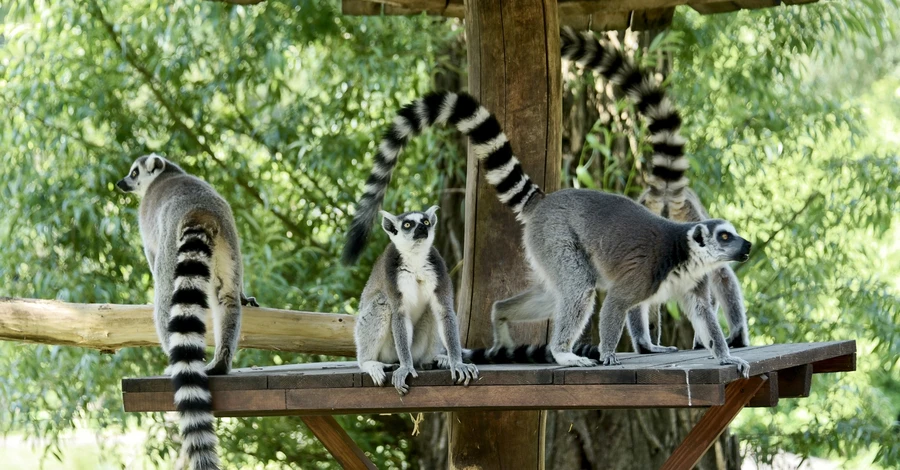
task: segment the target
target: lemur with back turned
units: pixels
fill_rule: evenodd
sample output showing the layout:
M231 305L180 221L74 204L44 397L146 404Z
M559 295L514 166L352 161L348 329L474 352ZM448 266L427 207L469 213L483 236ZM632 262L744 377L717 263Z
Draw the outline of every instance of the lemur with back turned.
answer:
M384 369L390 364L399 363L399 368L392 373L391 381L399 394L404 395L410 391L406 382L409 376L417 377L416 366L436 364L441 368L449 369L453 380L466 385L479 376L476 365L463 363L457 320L454 308L454 294L452 282L444 260L433 245L438 207L433 206L423 212L408 212L395 216L382 210L382 227L391 241L375 264L360 299L359 313L354 333L359 368L371 376L374 383L380 386L384 384L386 376ZM438 336L445 351L438 355ZM344 260L351 264L356 258L348 258ZM357 217L365 212L358 210ZM383 143L382 148L392 145ZM351 241L354 234L351 228Z
M721 364L735 364L743 377L750 373L747 362L730 354L703 281L708 273L733 261L743 261L749 257L750 243L739 237L731 223L716 219L693 223L677 223L658 216L626 197L593 190L567 189L545 195L524 172L496 118L467 93L431 93L402 108L387 133L394 141L386 153L380 147L373 173L368 181L344 256L355 260L369 235L372 218L380 206L400 149L412 136L433 125L448 123L467 136L489 184L496 189L499 199L513 211L524 226L525 253L536 279L531 288L513 297L495 303L492 313L495 348L515 346L507 325L512 321L537 321L553 317L553 331L549 348L555 362L567 366L594 366L594 360L573 353L573 348L592 312L598 287L607 293L600 312L599 360L605 365L619 364L615 351L630 308L654 305L672 297L681 298L694 328Z
M219 469L208 376L229 373L238 346L242 304L257 306L255 299L242 295L242 263L237 230L230 206L209 184L187 173L174 163L155 154L137 158L128 174L115 185L120 189L140 198L139 223L145 254L154 279L154 319L160 342L169 359L169 368L175 391L175 404L180 416L180 429L183 439L182 450L192 470ZM205 312L211 308L214 325L215 355L211 363L206 363Z
M684 153L685 140L679 135L682 122L677 110L668 98L662 85L653 79L651 74L635 66L630 58L608 41L600 41L590 32L577 33L570 28L564 28L561 35L561 56L587 69L597 72L627 94L634 102L639 112L648 119L649 140L653 148L650 170L644 177L649 188L638 198L638 202L656 214L677 222L699 222L711 218L697 195L688 185L689 181L685 176L690 164ZM729 335L726 340L729 347L736 348L749 346L749 336L743 296L737 277L730 266L725 265L709 273L708 284L713 296L712 311L718 310L717 303L722 305L729 328ZM650 339L648 321L649 310L661 308L657 305L635 308L628 313L628 325L636 353L672 352L678 348L655 346ZM695 333L694 348L705 347L699 335Z

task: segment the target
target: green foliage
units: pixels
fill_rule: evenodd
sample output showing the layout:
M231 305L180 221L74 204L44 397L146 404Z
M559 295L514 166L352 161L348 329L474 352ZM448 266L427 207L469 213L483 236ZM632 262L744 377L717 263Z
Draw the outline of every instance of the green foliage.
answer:
M234 208L243 244L247 290L267 306L351 314L377 248L369 250L357 269L336 264L349 211L370 165L376 138L396 107L429 88L449 43L458 37L460 23L429 17L361 18L340 15L335 0L284 0L246 8L193 0L163 2L14 0L0 5L0 102L7 111L0 132L0 295L59 299L78 302L142 303L151 300L152 282L139 246L134 200L112 187L137 155L153 151L172 157L219 189ZM897 252L900 121L900 57L893 43L899 18L895 4L866 0L797 6L704 17L680 8L671 35L657 41L639 60L652 64L660 50L675 53L671 95L683 109L692 165L692 183L714 216L728 218L755 243L753 259L740 267L754 344L856 338L860 347L858 373L816 378L811 398L785 402L776 410L744 413L736 433L764 458L778 449L837 458L875 459L883 467L900 466L900 438L893 423L900 407L898 313ZM48 439L47 456L60 454L59 435L80 426L114 434L136 428L149 432L148 459L165 467L173 458L174 423L160 415L126 415L121 412L120 377L160 373L165 363L155 349L126 349L110 355L70 348L1 343L0 352L0 406L0 429ZM219 427L225 461L242 468L290 468L293 461L328 469L336 466L296 418L223 419ZM637 194L643 144L639 125L616 117L629 106L619 99L607 118L593 127L584 150L564 172L565 184ZM386 207L396 212L431 205L446 176L435 171L460 156L443 134L430 132L410 145L396 174ZM409 468L413 451L408 418L346 416L340 422L382 468ZM241 351L238 366L311 361L323 358L261 351ZM103 456L116 461L114 443Z
M370 250L357 269L337 265L348 214L370 167L376 139L395 108L430 88L441 48L458 33L458 25L433 18L359 18L340 15L337 2L321 0L274 1L248 8L198 1L148 2L4 1L0 9L0 103L7 110L0 136L0 295L57 299L78 302L144 303L152 299L152 282L140 247L135 200L113 189L136 156L152 151L166 155L216 187L233 206L242 240L247 290L265 306L331 312L352 312L376 250ZM48 439L50 456L59 453L58 435L77 426L125 430L137 425L150 433L149 453L156 463L172 459L175 446L158 438L175 435L173 424L159 415L123 415L119 378L161 373L165 357L156 349L127 349L110 356L79 349L4 343L0 345L0 392L2 429ZM316 462L317 469L336 466L297 418L225 419L220 427L226 461L245 467L290 468L292 462ZM394 180L414 182L390 193L385 207L400 211L432 205L441 176L429 170L435 159L455 157L455 148L432 133L411 145ZM344 417L343 423L381 468L404 468L409 446L409 420ZM237 366L323 359L261 351L241 351Z

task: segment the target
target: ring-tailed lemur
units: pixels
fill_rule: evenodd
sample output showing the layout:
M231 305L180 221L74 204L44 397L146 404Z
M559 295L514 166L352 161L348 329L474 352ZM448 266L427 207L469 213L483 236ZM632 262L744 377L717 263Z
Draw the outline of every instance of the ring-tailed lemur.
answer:
M424 212L409 212L395 216L383 211L382 227L392 241L376 262L361 296L360 310L355 329L358 362L361 369L370 375L378 386L384 385L386 364L399 362L400 367L392 373L392 383L402 396L410 391L405 381L409 376L418 377L415 366L437 362L439 367L449 369L453 380L466 385L478 376L477 366L462 363L458 326L454 305L452 281L443 259L433 245L437 206L433 206ZM437 356L438 335L447 353Z
M538 281L530 289L509 299L495 302L492 313L494 348L515 346L508 328L509 321L535 321L554 317L550 349L557 364L589 366L595 362L571 352L592 311L597 287L608 292L600 313L600 359L605 365L618 364L615 349L624 327L627 311L636 306L657 304L670 297L682 297L695 330L722 364L736 364L742 376L749 372L747 361L731 356L711 305L707 287L701 282L709 272L736 260L747 260L751 244L739 237L730 222L714 219L696 223L677 223L657 216L636 202L622 196L592 190L568 189L545 195L523 171L497 119L469 94L432 93L404 107L397 115L376 156L376 166L357 211L345 253L351 260L360 253L368 234L367 229L382 200L399 152L408 139L431 125L449 123L469 137L476 157L482 162L487 181L496 189L500 201L510 207L524 226L524 249Z
M636 104L638 111L648 119L649 140L653 148L650 170L644 177L649 187L637 201L656 214L678 222L699 222L710 218L695 192L689 187L685 174L691 164L684 154L684 139L678 134L682 123L676 108L666 96L664 88L646 71L639 68L618 48L606 41L600 41L590 32L577 33L570 28L564 28L561 37L561 56L598 73L625 92ZM736 348L749 346L749 337L742 293L736 275L730 266L726 265L710 272L714 312L718 309L717 303L722 303L729 329L728 346ZM661 306L646 306L632 309L628 315L628 327L636 353L674 352L677 348L654 345L650 339L648 321L648 312ZM699 336L695 334L695 348L702 347Z
M257 305L254 297L244 297L242 290L242 265L238 235L230 206L209 184L187 173L174 163L154 153L137 159L133 164L129 174L115 185L123 191L140 197L139 222L145 253L153 275L155 291L154 308L155 325L163 348L169 357L169 368L175 391L175 405L180 414L180 429L183 439L182 450L193 470L219 469L208 376L228 373L238 346L242 304ZM215 357L208 366L205 361L205 312L212 309L215 343Z

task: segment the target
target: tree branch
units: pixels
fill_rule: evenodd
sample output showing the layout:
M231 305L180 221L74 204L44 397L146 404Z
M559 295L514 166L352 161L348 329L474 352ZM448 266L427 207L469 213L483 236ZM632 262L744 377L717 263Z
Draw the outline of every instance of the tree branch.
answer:
M773 233L752 252L750 257L746 262L735 265L733 269L737 273L744 265L749 265L751 261L758 257L760 253L764 253L766 248L774 239L777 235L792 225L801 214L805 212L816 199L824 195L818 191L808 197L802 208L797 211Z
M0 297L0 340L82 347L107 351L113 351L124 347L155 346L159 344L153 320L153 306L146 305L80 304L54 301ZM354 315L318 313L253 307L244 307L239 346L246 348L354 357L355 351L353 336L355 320ZM206 344L213 344L211 332Z
M90 10L95 19L103 25L109 37L114 43L122 48L125 61L140 74L156 99L166 110L178 128L188 136L194 144L211 157L212 161L225 170L229 169L225 162L218 158L212 148L205 142L209 140L206 135L202 141L197 133L184 122L176 109L164 96L151 72L139 62L127 41L116 32L114 25L107 20L102 11L96 3L92 1ZM298 234L303 233L303 229L287 215L268 205L260 192L252 187L249 182L239 177L235 177L235 182L277 218L281 221L286 228ZM313 239L308 239L309 243L321 248L321 244Z

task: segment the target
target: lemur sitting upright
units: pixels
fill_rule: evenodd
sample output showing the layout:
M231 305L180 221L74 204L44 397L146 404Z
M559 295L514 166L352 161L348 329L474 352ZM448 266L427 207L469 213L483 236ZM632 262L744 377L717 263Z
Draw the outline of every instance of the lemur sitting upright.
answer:
M228 374L238 345L243 303L258 306L254 298L245 298L242 293L242 263L237 230L230 206L209 184L187 173L174 163L155 154L137 158L126 176L115 185L122 191L135 194L141 199L139 223L145 254L153 274L155 292L154 319L161 345L169 357L169 368L174 386L176 407L180 414L180 428L183 438L182 448L193 470L219 469L208 375ZM212 310L215 338L215 357L208 366L205 361L205 315L207 308Z
M554 317L550 351L559 365L591 366L595 361L571 352L592 313L597 289L607 290L600 314L600 361L607 366L619 363L615 353L629 309L658 304L669 298L681 298L696 332L721 364L735 364L743 377L749 373L749 363L730 354L703 281L707 274L733 261L743 261L749 257L750 243L738 236L732 224L716 219L695 223L678 223L662 218L628 198L599 191L579 189L560 190L546 196L524 172L496 118L473 97L462 93L432 93L400 109L376 156L376 164L351 229L351 237L345 249L345 258L356 259L368 236L371 216L380 206L400 149L412 136L435 124L450 123L467 136L489 184L496 188L500 201L510 207L524 225L524 248L538 282L523 293L493 304L494 348L514 347L508 325L509 321L536 321ZM623 69L622 77L634 76L629 69Z
M439 367L449 369L453 380L466 385L478 376L477 366L462 362L458 325L454 308L454 293L451 279L443 259L433 245L437 206L433 206L424 212L408 212L395 216L383 211L382 227L392 241L375 263L360 300L360 309L355 329L355 338L358 362L361 369L370 375L377 385L383 385L385 377L384 368L389 364L399 362L400 367L392 373L392 384L402 396L410 391L406 381L409 375L418 377L415 366L437 362ZM438 335L443 344L446 353L438 356Z

